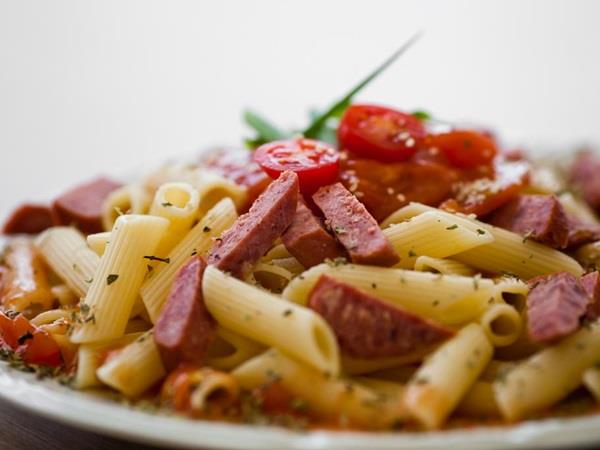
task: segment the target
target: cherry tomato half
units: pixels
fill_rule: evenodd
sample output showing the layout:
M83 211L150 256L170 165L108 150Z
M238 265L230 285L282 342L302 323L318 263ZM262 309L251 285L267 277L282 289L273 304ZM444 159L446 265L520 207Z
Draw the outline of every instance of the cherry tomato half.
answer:
M356 104L349 107L344 114L338 128L338 140L341 148L362 157L387 162L408 160L421 145L427 133L421 121L412 115L385 107L373 105Z
M335 182L338 176L339 166L339 155L337 151L326 143L314 140L300 138L296 139L271 142L258 147L254 153L254 159L269 176L275 179L284 171L291 170L298 175L301 193L312 194L320 187Z
M479 132L467 130L454 130L449 132L429 136L428 143L430 146L438 148L447 158L450 163L456 167L463 168L472 168L484 165L490 165L494 158L497 152L497 148L492 138L489 136Z

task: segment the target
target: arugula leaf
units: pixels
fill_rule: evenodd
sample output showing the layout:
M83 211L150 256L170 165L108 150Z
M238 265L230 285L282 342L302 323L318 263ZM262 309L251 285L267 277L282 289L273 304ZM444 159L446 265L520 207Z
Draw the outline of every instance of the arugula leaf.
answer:
M251 110L245 110L243 114L244 122L255 130L257 134L256 138L247 140L245 143L251 147L255 147L263 143L271 141L283 139L289 137L289 133L283 131L263 116L256 112Z
M427 112L422 110L418 110L413 112L412 111L412 116L413 116L418 119L423 121L427 121L432 119L432 115Z
M338 116L338 118L349 105L353 97L394 62L412 46L420 37L421 33L419 32L412 37L389 57L385 61L366 77L361 81L343 97L336 102L311 122L311 124L301 133L308 138L317 138L320 132L325 125L329 118Z

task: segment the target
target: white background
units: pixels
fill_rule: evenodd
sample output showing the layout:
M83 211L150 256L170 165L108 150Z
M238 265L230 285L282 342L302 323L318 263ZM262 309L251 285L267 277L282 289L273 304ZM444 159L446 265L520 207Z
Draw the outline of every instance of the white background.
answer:
M246 131L240 120L241 109L251 105L283 125L303 125L308 106L324 106L339 96L417 30L426 30L423 40L358 98L362 100L386 103L404 109L425 108L441 118L473 120L493 125L513 144L539 138L551 142L600 141L600 54L600 1L348 1L170 1L0 0L0 213L3 217L9 208L24 199L44 199L72 183L100 173L118 173L216 143L238 143Z

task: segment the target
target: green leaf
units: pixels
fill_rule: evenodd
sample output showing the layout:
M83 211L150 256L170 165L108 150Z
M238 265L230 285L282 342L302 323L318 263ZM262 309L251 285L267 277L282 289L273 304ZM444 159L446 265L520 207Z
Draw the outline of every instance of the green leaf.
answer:
M244 121L252 128L256 131L257 135L255 139L251 142L262 143L287 138L289 134L283 131L267 119L256 112L251 110L245 110L243 114Z
M422 33L418 33L412 37L389 57L378 67L349 91L346 95L336 102L312 121L310 125L301 133L306 137L315 139L330 117L339 117L349 105L353 97L386 69L411 47L420 37Z
M411 113L416 118L423 121L427 121L432 119L432 115L427 112L422 110L418 110Z

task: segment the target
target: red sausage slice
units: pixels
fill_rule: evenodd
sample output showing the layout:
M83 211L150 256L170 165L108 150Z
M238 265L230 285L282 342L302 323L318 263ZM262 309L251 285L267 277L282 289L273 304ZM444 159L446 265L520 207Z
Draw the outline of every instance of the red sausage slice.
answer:
M328 226L335 234L337 239L347 250L353 262L361 264L391 266L399 261L399 257L381 231L377 222L369 213L361 202L340 183L336 183L321 188L311 197L324 214Z
M306 269L321 263L326 259L333 259L345 256L345 252L334 238L326 231L319 218L315 216L302 200L298 202L296 211L292 223L282 236L282 241L286 248Z
M69 225L74 224L83 232L89 234L95 233L103 231L101 221L102 206L104 201L112 191L122 186L121 184L107 178L101 177L89 182L78 186L61 195L53 202L52 207L55 222L60 225Z
M590 207L596 211L600 211L600 178L597 173L600 173L600 159L591 152L582 152L576 158L570 170L570 177L572 184L580 190L583 197Z
M527 298L528 334L533 341L546 343L555 341L570 334L578 329L580 325L580 320L586 313L590 301L590 297L578 279L570 273L563 272L545 276L537 277L529 281L530 291Z
M195 256L180 269L171 287L169 295L156 323L154 337L164 365L170 370L176 367L180 363L201 363L211 342L215 336L216 323L204 305L202 294L202 277L207 264L201 256Z
M246 214L240 216L230 229L224 232L221 239L216 241L209 254L208 263L225 272L230 272L234 277L243 278L248 273L251 267L271 246L274 240L280 236L292 222L296 209L298 198L298 177L294 172L286 171L276 180L271 183L268 187L257 199Z
M452 336L453 332L436 324L376 298L367 293L323 274L312 291L308 301L308 306L320 314L329 323L337 337L341 349L351 356L365 358L400 356L432 346Z
M535 241L543 243L554 248L566 248L569 242L569 224L567 216L562 206L556 196L550 195L520 195L491 214L488 222L494 225L528 237Z
M15 209L8 218L5 223L2 232L7 235L14 234L37 234L53 226L53 222L51 210L48 206L38 204L24 203Z
M583 287L590 298L590 302L587 309L586 318L594 320L600 317L600 272L596 271L589 273L580 278L580 281Z

